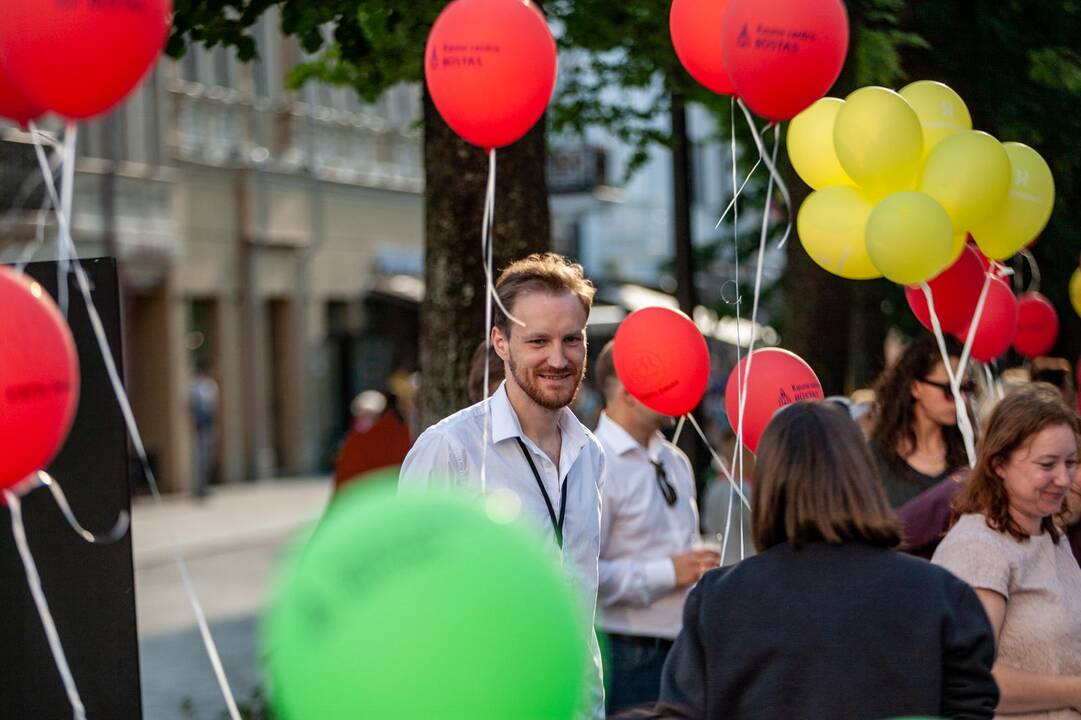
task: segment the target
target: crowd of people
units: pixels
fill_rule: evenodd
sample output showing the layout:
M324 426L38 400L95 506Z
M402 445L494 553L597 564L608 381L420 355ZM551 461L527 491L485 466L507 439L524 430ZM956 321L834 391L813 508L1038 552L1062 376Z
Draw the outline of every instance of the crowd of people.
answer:
M930 335L913 339L875 385L873 399L795 403L779 410L758 445L750 500L754 556L722 567L717 545L702 538L694 473L686 456L663 435L674 420L650 409L624 388L615 370L610 342L595 361L593 382L606 404L592 433L568 410L586 373L586 326L594 291L580 266L550 252L511 263L495 283L500 302L488 349L478 347L474 369L488 365L488 399L481 369L468 382L476 403L429 428L416 439L401 466L400 492L450 487L479 494L513 493L520 503L520 522L542 536L575 582L596 630L581 640L594 660L582 718L887 718L911 716L962 718L1081 718L1081 487L1076 469L1080 424L1068 366L1044 362L979 418L966 401L975 388L959 364L960 348L946 348L951 371L964 375L956 395L938 345ZM978 455L972 468L957 423L958 401L978 428Z

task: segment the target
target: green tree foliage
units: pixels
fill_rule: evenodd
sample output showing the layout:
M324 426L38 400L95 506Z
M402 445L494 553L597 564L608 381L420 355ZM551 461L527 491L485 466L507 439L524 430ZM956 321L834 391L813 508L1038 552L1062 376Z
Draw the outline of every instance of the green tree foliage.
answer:
M313 79L351 87L365 100L372 102L385 90L399 83L420 81L422 77L424 44L431 26L446 3L436 0L417 0L413 2L373 2L369 0L176 0L174 24L166 51L173 57L182 57L191 42L203 43L208 47L219 45L235 48L240 61L255 59L258 50L251 32L256 21L273 6L281 12L281 32L297 38L302 49L313 57L293 70L288 80L293 88Z
M1034 147L1050 164L1056 185L1056 204L1050 222L1033 249L1042 272L1041 289L1056 306L1062 323L1056 352L1074 361L1081 350L1081 322L1070 306L1067 289L1070 274L1077 268L1080 245L1077 229L1081 223L1081 155L1076 150L1081 134L1081 52L1077 49L1081 32L1081 4L1077 0L1057 1L1046 0L1006 1L967 0L950 3L911 3L904 25L926 39L929 47L912 49L904 53L903 65L912 77L941 80L959 92L969 106L975 127L993 134L1001 141L1019 141Z

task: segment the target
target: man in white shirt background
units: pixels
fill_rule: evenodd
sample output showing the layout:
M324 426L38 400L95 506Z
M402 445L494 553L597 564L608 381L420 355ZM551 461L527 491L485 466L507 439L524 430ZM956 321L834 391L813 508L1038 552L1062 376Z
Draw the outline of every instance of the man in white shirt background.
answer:
M601 350L596 365L595 380L607 403L595 433L605 449L606 477L602 490L603 503L598 600L600 614L598 626L608 638L605 671L608 713L657 701L661 671L671 645L681 629L682 610L687 592L706 571L719 565L719 553L714 549L698 547L699 523L693 472L687 456L661 435L660 429L671 426L673 419L649 409L626 390L615 372L612 341Z
M504 364L506 380L491 397L446 418L419 435L402 466L399 488L459 487L477 492L483 490L487 495L513 494L520 505L519 521L551 542L553 552L576 582L583 598L586 626L593 627L597 596L601 485L604 477L604 456L599 443L568 408L578 391L586 366L586 324L595 289L585 277L581 266L553 253L531 255L508 266L496 282L497 295L514 319L497 310L490 340ZM596 718L604 718L600 651L592 628L586 641L592 657L590 713Z

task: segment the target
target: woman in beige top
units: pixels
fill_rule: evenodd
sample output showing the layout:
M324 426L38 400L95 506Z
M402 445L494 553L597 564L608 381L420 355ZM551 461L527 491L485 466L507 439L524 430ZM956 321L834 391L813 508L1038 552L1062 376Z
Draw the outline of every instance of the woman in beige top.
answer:
M993 673L1000 689L999 718L1081 719L1081 571L1058 524L1070 486L1077 481L1078 436L1081 430L1077 413L1065 404L1057 390L1045 383L1033 383L1010 394L993 412L980 448L979 460L969 481L953 503L959 519L936 550L932 561L948 569L975 588L995 631L998 647Z

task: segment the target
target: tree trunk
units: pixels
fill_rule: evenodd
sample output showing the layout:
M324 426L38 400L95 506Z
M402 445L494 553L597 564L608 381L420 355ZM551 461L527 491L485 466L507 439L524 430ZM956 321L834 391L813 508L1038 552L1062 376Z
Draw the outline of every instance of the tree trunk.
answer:
M421 385L419 397L420 430L468 404L467 381L471 357L478 343L484 339L485 284L481 244L481 230L488 162L484 152L460 139L439 116L426 90L424 94L424 139L426 232L425 251L426 294L421 306L419 346ZM497 152L497 184L493 235L495 276L509 261L550 248L550 222L545 167L546 147L544 118L523 139Z
M672 164L675 274L677 287L676 293L680 309L690 317L698 303L698 294L695 285L695 274L691 225L691 208L693 173L691 143L688 134L685 99L682 94L675 92L671 96Z

